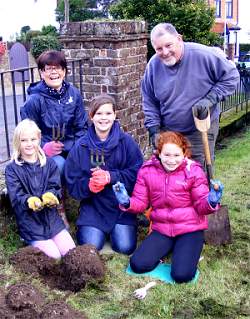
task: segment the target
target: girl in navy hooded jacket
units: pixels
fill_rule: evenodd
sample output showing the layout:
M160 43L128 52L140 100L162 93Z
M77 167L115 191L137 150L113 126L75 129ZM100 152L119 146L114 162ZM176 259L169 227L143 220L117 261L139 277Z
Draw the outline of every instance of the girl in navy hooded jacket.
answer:
M142 155L137 144L129 134L123 132L120 128L119 123L115 120L116 116L115 111L115 100L110 96L105 93L94 98L91 103L89 113L92 123L88 130L86 135L79 140L70 152L66 160L65 169L65 176L66 182L70 195L76 199L81 201L80 210L80 215L77 221L77 239L79 244L92 244L96 246L98 250L102 249L107 236L109 236L112 248L114 251L126 254L131 254L136 247L137 233L136 216L131 214L121 211L112 190L112 185L119 181L124 183L129 193L132 192L136 179L137 173L143 161Z
M27 244L38 248L47 255L53 258L59 258L64 255L71 249L75 248L75 244L71 236L66 229L63 221L57 211L56 207L59 203L58 199L61 195L61 191L60 174L56 164L52 159L46 157L40 146L41 136L41 132L36 123L26 118L18 124L14 132L12 161L7 166L5 171L6 183L12 206L15 212L17 224L20 236Z

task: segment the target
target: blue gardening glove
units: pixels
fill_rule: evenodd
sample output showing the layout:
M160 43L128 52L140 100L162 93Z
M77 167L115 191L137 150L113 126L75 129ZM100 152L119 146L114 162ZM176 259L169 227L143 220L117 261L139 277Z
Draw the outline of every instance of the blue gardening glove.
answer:
M113 190L117 200L119 203L120 204L125 207L128 208L130 203L130 198L125 187L123 183L119 182L118 182L112 186Z
M219 203L222 196L223 191L224 187L224 185L218 180L211 180L210 182L210 186L211 188L208 197L208 202L214 209L218 203Z
M157 137L160 131L160 127L158 126L153 126L148 128L149 136L149 145L152 145L154 149L156 149L156 145Z
M203 120L207 118L209 110L213 105L219 102L219 100L216 94L212 92L210 92L203 98L194 104L192 108L193 112L193 113L198 119Z

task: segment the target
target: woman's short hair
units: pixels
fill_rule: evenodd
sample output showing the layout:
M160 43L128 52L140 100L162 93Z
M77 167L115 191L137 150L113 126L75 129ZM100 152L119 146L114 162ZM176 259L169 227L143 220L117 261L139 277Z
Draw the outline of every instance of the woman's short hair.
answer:
M107 94L101 94L95 97L91 100L89 110L89 114L90 118L94 118L93 117L97 111L102 105L107 104L112 104L113 111L115 112L116 108L116 104L115 99L111 96Z
M181 148L183 152L184 156L190 158L191 156L191 144L187 138L180 133L171 131L167 131L165 132L161 132L158 137L156 143L157 149L156 151L158 156L161 152L163 147L163 145L168 143L175 144Z
M40 70L44 70L46 65L59 66L61 66L63 70L66 70L67 72L67 63L65 55L63 51L50 50L42 53L40 55L37 60L38 69Z
M19 122L14 131L13 140L13 153L11 159L17 163L15 164L22 165L23 161L21 158L21 153L20 149L21 141L20 137L22 133L30 129L37 133L39 140L39 144L37 152L38 159L40 162L41 167L45 165L46 163L46 157L44 152L40 146L41 138L41 131L35 122L29 119L24 119L23 121Z

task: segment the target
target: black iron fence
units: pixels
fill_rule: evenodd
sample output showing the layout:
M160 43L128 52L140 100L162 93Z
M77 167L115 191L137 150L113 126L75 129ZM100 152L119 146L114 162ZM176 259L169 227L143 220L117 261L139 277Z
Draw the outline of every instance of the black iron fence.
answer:
M32 67L28 68L25 68L0 72L0 164L1 164L9 160L11 153L10 141L12 137L14 129L20 119L19 114L19 109L26 99L26 91L30 83L40 80L39 72L38 72L37 67ZM240 74L240 82L234 94L228 97L220 103L221 111L222 113L234 108L236 112L245 109L248 113L248 102L250 98L250 73L245 70L239 70ZM83 62L80 58L79 60L68 60L68 72L66 77L69 82L77 86L83 97ZM18 83L15 80L15 74L17 71L21 75L22 81ZM27 70L29 74L29 81L25 81L25 71L27 75Z

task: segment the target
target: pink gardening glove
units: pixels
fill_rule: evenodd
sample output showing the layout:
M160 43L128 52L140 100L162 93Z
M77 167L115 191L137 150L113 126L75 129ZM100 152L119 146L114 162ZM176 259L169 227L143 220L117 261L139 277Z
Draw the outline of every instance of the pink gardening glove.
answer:
M91 178L95 184L100 186L104 186L110 183L110 173L108 171L101 169L97 169L92 172L92 176Z
M103 185L99 185L94 182L93 179L94 178L90 178L89 184L89 188L91 192L96 193L97 193L103 190L104 188L104 186Z
M47 143L43 146L43 150L48 157L52 157L53 156L58 155L62 152L64 145L64 144L59 141L52 141Z

